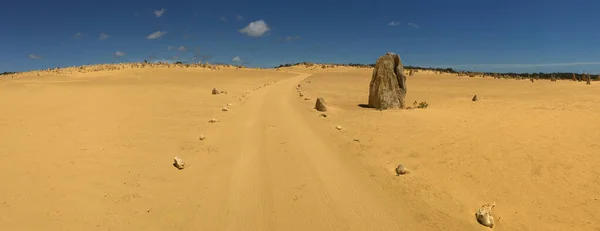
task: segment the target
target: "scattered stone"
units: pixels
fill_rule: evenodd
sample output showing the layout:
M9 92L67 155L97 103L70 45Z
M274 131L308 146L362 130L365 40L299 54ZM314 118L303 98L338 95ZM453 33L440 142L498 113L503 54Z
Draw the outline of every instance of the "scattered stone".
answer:
M477 95L474 95L473 99L472 97L472 101L478 101L478 99Z
M399 164L395 170L395 171L399 177L400 174L401 175L403 175L409 173L409 172L401 163L400 166Z
M220 93L227 94L227 91L220 91Z
M185 167L185 161L179 157L177 155L175 158L174 156L174 161L173 165L180 170L184 169Z
M228 103L227 106L232 106L232 103Z
M310 98L306 97L308 98L304 98L304 100L310 100Z
M202 133L199 137L199 140L205 140L206 138Z
M215 95L219 94L220 92L215 88L212 89L212 94Z
M360 143L360 140L358 139L353 139L353 141Z
M375 64L369 89L369 107L378 109L399 108L404 108L406 93L407 93L406 82L406 78L399 55L389 52L387 54L380 57Z
M317 98L315 106L315 109L318 111L324 112L327 111L327 104L323 98L319 97L320 98Z
M227 108L227 107L224 107L223 106L222 111L226 112L230 110Z
M299 97L303 97L305 96L301 93L299 93Z
M219 122L219 120L215 118L211 118L209 121L209 123L215 123Z
M329 115L326 113L321 113L320 116L322 117L326 117Z
M495 205L495 203L491 203L493 204L485 204L478 209L475 215L478 222L482 225L491 228L493 228L494 224L494 219L492 215L492 209Z
M342 126L341 125L337 125L336 128L337 130L341 130L342 128Z

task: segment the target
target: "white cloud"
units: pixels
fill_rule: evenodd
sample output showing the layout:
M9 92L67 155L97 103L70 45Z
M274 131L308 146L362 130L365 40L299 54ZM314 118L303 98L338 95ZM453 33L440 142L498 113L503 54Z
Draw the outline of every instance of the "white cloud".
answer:
M244 20L244 17L240 15L237 15L236 18L236 20L240 21Z
M258 37L262 36L267 32L270 30L270 29L266 23L262 20L257 20L259 21L252 22L247 26L239 31L239 32L247 35L253 37Z
M115 56L120 57L126 56L125 55L126 53L125 52L117 51L115 52Z
M39 59L42 59L43 57L39 55L34 54L30 54L27 56L31 59L37 59L35 60Z
M409 26L416 28L420 28L420 26L414 23L408 23L408 27Z
M104 40L110 37L109 35L104 33L100 33L100 35L98 39L100 40Z
M242 62L242 59L238 56L236 56L232 58L232 62Z
M163 8L159 10L155 10L154 13L156 17L160 17L165 13L166 9Z
M147 36L147 39L151 40L159 38L168 32L161 31L157 31Z
M392 21L387 24L390 26L397 26L401 23L398 21Z
M168 46L168 51L174 50L176 48L173 46Z
M300 39L302 37L298 36L287 36L283 39L287 41L288 41Z
M226 18L222 16L221 18L220 16L220 20L223 21L227 21L227 18Z
M187 50L188 49L184 46L182 46L177 49L177 50L182 52L186 52Z
M77 32L74 37L77 38L79 38L83 36L81 32Z

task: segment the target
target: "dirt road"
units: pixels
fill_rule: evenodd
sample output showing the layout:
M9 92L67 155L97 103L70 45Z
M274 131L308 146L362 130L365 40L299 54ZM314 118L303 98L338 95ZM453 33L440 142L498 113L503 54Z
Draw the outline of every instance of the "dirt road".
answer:
M345 164L340 155L305 120L294 87L307 75L300 75L254 92L245 104L236 110L240 110L239 115L219 128L220 137L215 139L213 145L219 148L219 157L211 163L203 163L210 166L212 172L202 174L210 178L208 190L203 196L209 205L198 208L197 214L203 215L194 219L203 230L403 230L393 212L397 209L367 180L350 166ZM190 174L197 166L192 166L186 174Z

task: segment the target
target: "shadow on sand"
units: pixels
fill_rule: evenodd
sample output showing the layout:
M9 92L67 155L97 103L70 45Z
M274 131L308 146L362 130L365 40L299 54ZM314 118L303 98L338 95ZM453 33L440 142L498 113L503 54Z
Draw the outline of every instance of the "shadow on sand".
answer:
M359 107L364 108L370 108L368 104L358 104Z

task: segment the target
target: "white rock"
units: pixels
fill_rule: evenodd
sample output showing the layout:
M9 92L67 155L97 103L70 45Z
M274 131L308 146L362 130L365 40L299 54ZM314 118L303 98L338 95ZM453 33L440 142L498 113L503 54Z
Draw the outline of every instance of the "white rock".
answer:
M174 158L174 164L173 164L176 168L180 169L180 170L185 168L185 161L179 157L177 156L175 157Z
M482 225L491 228L493 228L494 224L494 219L492 215L492 209L495 205L495 203L491 203L493 204L485 204L480 207L477 211L475 215L478 222Z
M232 106L232 103L228 103L227 106Z
M398 176L399 175L403 175L409 173L409 172L401 163L400 166L399 164L395 170Z
M341 125L337 125L336 128L337 130L341 130L342 128L342 126Z
M202 133L199 137L199 140L205 140L206 138Z

